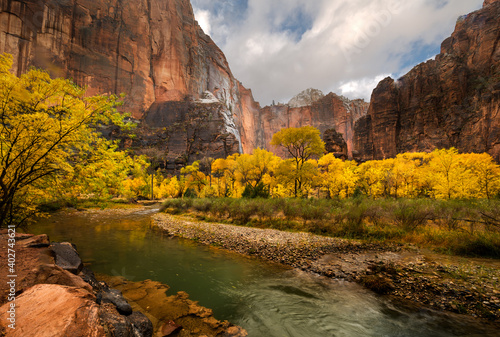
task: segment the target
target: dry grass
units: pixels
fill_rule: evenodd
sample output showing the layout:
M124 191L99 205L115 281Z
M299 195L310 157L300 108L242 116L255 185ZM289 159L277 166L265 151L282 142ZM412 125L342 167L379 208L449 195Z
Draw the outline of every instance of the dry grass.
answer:
M361 198L342 200L308 199L171 199L164 202L163 209L169 213L189 213L203 220L224 222L247 226L285 230L310 232L333 237L352 238L382 242L409 243L456 255L489 257L500 258L500 229L497 225L500 206L500 200L468 200L394 199L384 199L376 200Z

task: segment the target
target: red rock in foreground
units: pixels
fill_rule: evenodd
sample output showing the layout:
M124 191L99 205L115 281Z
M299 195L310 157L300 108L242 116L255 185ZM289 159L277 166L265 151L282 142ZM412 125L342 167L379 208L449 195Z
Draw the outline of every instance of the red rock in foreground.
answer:
M106 336L103 328L100 324L99 313L99 307L95 302L95 297L86 290L73 287L49 284L40 284L32 287L16 298L16 330L8 329L8 336L17 337L35 336L40 337L102 337ZM0 319L2 323L7 321L10 302L0 308Z

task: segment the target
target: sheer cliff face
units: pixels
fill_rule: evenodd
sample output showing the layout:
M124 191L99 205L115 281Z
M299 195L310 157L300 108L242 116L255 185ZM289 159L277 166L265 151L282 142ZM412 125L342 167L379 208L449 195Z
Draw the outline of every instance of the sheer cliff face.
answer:
M193 158L191 153L181 153L183 149L188 152L193 148L206 149L210 145L201 143L221 138L233 138L229 151L241 150L237 116L241 116L240 84L234 79L223 53L201 29L195 20L189 0L137 0L133 1L113 0L105 1L83 0L1 0L0 27L0 52L7 52L14 55L14 70L19 74L34 66L46 69L54 76L73 78L77 84L88 87L88 94L126 94L122 110L132 113L133 117L143 120L150 131L142 138L149 139L155 128L165 127L153 124L160 119L185 125L181 111L194 112L199 104L198 99L208 90L220 101L210 105L203 104L198 107L205 112L211 109L211 120L201 121L210 128L204 131L205 137L194 141L194 145L189 143L190 136L182 137L169 137L171 144L158 144L158 150L165 148L165 155L172 156L168 149L177 148L176 155ZM197 120L204 114L195 114L196 118L187 117L188 121ZM182 109L170 102L185 102ZM228 145L221 143L214 146L218 148Z
M348 156L364 159L383 159L407 151L424 151L453 146L464 152L488 152L500 161L500 0L486 0L482 10L460 18L452 36L443 43L441 53L435 59L419 65L397 81L390 78L383 80L373 92L370 105L360 100L350 101L334 94L321 96L305 93L315 101L305 105L301 103L260 108L253 98L251 91L243 87L233 76L223 53L201 29L195 20L189 0L111 0L107 1L75 0L0 0L0 51L14 54L14 69L19 75L33 65L49 70L52 75L73 78L77 84L87 86L89 94L126 93L123 109L142 121L141 133L133 145L139 148L153 147L154 156L169 162L181 164L208 156L217 157L236 152L250 153L258 147L276 151L269 144L273 134L285 127L315 126L323 133L331 128L341 134L346 143ZM210 91L209 99L201 99Z
M8 52L15 56L15 70L21 73L33 65L47 69L54 75L73 78L78 84L88 86L90 93L127 93L126 108L133 112L135 117L143 117L153 102L180 101L189 96L199 97L205 90L216 91L219 98L227 104L234 103L237 86L222 52L196 23L189 0L142 0L130 1L116 0L104 1L82 0L27 0L21 1L1 0L0 52Z
M435 59L419 65L397 81L390 78L381 81L373 92L367 116L358 121L355 126L354 147L360 154L363 159L381 159L395 156L398 153L410 151L430 151L436 148L455 147L464 152L489 152L496 160L500 159L500 2L496 0L485 1L483 9L459 18L453 35L442 43L441 52Z

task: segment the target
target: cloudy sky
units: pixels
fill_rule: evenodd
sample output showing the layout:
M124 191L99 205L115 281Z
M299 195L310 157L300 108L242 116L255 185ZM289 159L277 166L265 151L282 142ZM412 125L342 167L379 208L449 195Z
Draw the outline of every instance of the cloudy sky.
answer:
M310 87L319 89L326 93L333 92L349 97L369 99L373 89L379 81L387 76L398 78L417 64L435 56L439 52L441 42L452 33L458 17L481 8L483 0L279 0L191 0L196 18L206 33L210 35L226 55L233 73L247 88L251 88L255 98L263 106L273 102L285 102L298 93Z

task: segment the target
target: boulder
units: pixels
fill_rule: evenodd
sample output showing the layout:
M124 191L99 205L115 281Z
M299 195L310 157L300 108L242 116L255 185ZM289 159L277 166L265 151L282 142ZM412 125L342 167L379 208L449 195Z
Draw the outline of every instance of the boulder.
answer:
M74 274L78 274L81 270L83 268L83 264L80 258L75 246L67 241L62 243L52 243L50 247L55 254L55 261L58 266Z
M16 298L15 304L16 330L9 328L8 313L10 302L0 307L0 325L7 332L6 336L13 337L24 337L28 336L45 337L106 337L105 333L99 319L99 308L95 301L95 297L86 290L66 286L47 284L40 284L30 288Z
M92 270L88 268L84 267L83 267L81 271L78 275L82 280L90 285L93 289L97 291L101 291L109 288L107 286L104 282L99 282L96 278Z
M41 264L35 269L31 272L22 280L21 284L31 285L40 284L56 284L80 288L87 290L90 293L92 293L92 287L87 283L80 277L73 274L67 271L56 265L50 264Z
M31 248L42 248L50 246L50 242L48 237L45 233L41 235L35 236L31 236L21 240L20 242L19 239L17 245L22 247Z
M132 308L122 295L121 291L114 289L108 289L100 292L98 296L101 303L110 303L114 305L120 314L124 315L128 315L132 314Z
M137 312L134 312L130 315L125 318L131 323L131 324L138 333L143 337L151 337L153 334L153 325L152 323L147 316L140 312L135 311Z
M103 325L110 336L117 337L137 337L134 334L134 329L130 323L125 316L121 315L116 309L113 304L109 303L103 303L100 308L99 312L99 316Z

